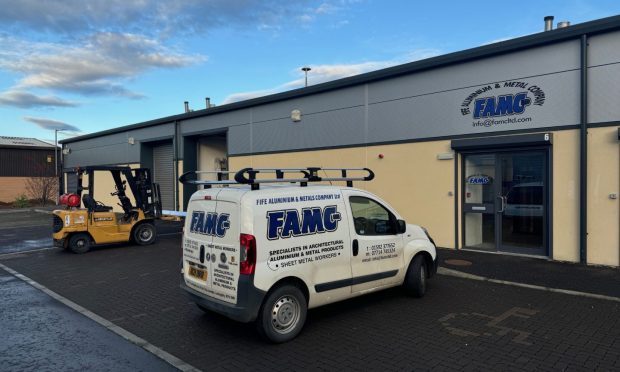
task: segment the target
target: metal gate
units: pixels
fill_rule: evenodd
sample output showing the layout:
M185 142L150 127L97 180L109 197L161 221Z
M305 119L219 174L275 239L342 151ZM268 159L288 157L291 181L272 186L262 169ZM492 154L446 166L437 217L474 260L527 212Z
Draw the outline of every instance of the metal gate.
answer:
M162 209L167 210L174 210L174 196L175 198L174 187L175 181L173 168L174 164L173 157L173 147L172 143L167 143L153 147L153 182L158 183L160 187L161 197Z

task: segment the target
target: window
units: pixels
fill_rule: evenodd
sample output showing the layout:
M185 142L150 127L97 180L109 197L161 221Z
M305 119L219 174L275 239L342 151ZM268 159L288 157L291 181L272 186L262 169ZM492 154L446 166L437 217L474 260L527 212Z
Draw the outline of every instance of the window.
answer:
M381 205L373 200L359 196L351 196L349 200L352 212L356 233L359 235L392 235L396 234L396 225L394 215Z

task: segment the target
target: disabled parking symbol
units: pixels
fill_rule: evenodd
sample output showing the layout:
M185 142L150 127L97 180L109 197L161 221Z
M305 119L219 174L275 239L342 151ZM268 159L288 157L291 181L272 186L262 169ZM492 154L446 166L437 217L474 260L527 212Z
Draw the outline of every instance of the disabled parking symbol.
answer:
M524 319L528 319L538 313L538 311L519 307L514 307L497 316L493 316L474 312L472 313L451 313L439 319L439 321L446 330L451 334L463 337L498 336L504 336L510 334L515 334L511 342L524 345L533 345L528 339L532 332L529 332L509 327L502 323L508 319L515 317Z

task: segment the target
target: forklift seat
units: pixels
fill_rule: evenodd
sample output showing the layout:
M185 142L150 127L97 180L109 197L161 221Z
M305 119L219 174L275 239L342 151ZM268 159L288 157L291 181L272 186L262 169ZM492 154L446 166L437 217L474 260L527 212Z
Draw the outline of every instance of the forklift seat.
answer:
M113 208L102 204L95 201L93 197L89 194L84 194L82 198L83 203L86 208L91 212L108 212L112 211Z

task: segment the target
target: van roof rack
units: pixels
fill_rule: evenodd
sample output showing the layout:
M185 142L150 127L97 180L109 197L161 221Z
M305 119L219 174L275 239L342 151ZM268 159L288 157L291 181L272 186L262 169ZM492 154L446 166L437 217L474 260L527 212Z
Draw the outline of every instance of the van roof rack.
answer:
M190 171L185 173L179 177L179 181L184 184L203 185L208 189L215 185L249 184L252 190L258 190L261 183L280 183L285 182L298 183L303 187L312 182L342 181L346 182L348 187L353 187L353 181L369 181L374 179L374 172L368 168L332 168L309 167L305 168L244 168L236 172L232 171ZM198 180L198 174L208 174L215 175L218 180ZM327 171L340 171L340 177L327 177ZM276 178L257 178L257 174L273 174ZM350 176L348 172L353 171L358 172L366 172L366 175L358 176ZM319 176L319 171L325 171L326 178ZM233 180L228 179L231 174L234 174ZM295 176L286 178L287 174Z

